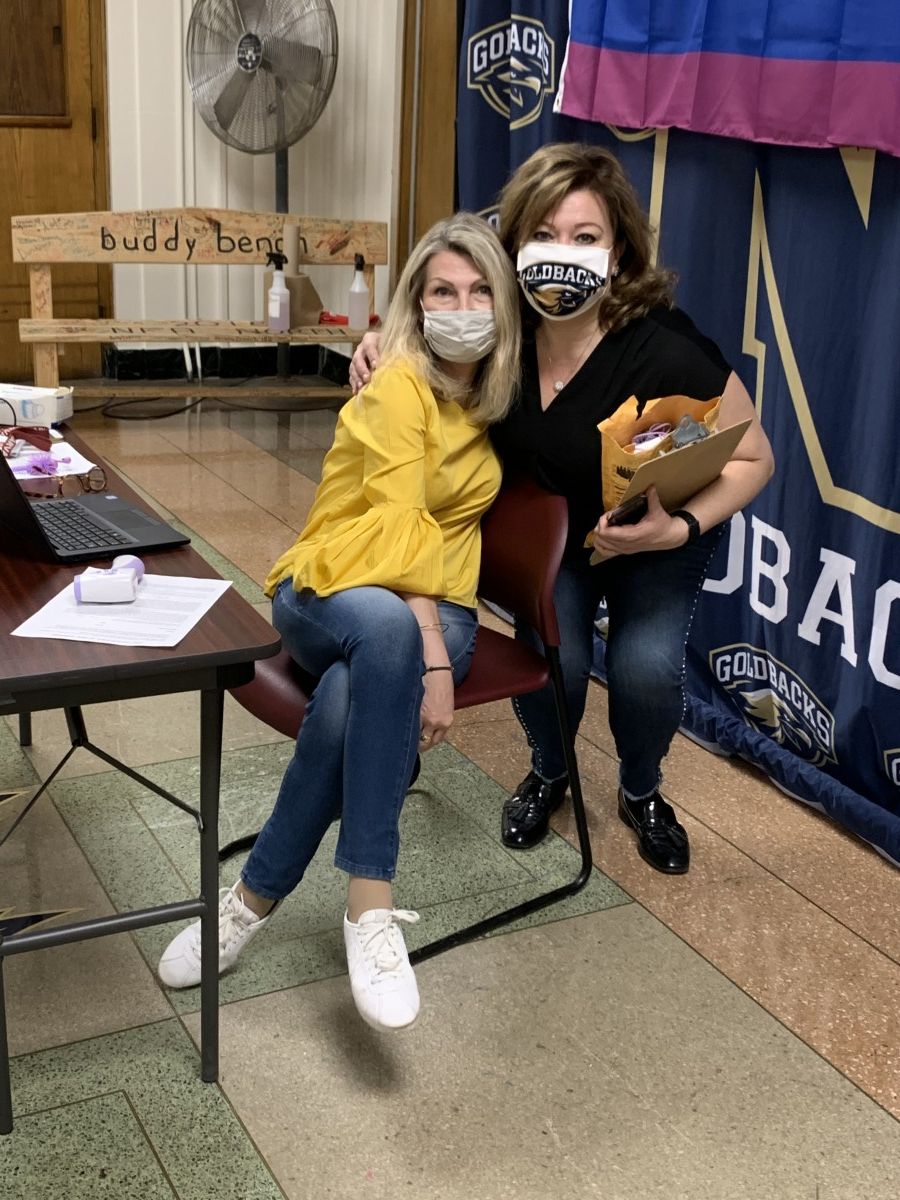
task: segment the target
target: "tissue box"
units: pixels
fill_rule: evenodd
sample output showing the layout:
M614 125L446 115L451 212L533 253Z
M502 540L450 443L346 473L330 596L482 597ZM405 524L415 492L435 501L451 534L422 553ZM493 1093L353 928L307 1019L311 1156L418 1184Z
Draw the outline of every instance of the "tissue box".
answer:
M73 387L45 388L14 384L0 383L0 399L8 403L0 403L0 425L49 426L62 421L73 415ZM12 414L7 404L12 408Z

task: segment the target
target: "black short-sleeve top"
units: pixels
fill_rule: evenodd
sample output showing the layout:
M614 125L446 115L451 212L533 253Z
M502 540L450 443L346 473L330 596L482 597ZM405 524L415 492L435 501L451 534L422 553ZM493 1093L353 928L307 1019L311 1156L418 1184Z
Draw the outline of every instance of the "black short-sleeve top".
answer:
M606 335L545 411L541 407L535 339L526 339L523 351L523 375L520 399L505 420L493 427L492 435L506 470L525 471L548 489L566 496L569 506L569 538L566 555L583 555L583 541L602 513L600 436L596 426L631 396L644 400L681 393L703 401L720 395L732 370L715 344L699 332L689 317L678 309L659 308Z

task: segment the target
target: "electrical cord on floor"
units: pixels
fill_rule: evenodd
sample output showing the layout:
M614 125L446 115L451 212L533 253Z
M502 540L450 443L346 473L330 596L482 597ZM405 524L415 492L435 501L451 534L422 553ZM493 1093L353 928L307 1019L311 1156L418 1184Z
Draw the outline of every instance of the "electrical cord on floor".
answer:
M110 400L92 408L83 409L79 408L73 415L77 416L83 412L100 411L103 416L119 420L159 420L186 413L201 403L204 397L187 398L186 403L176 408L163 412L127 412L119 410L132 408L139 405L146 405L157 400L164 400L163 396L148 396L131 399Z
M122 410L143 406L166 399L162 394L158 396L143 396L130 399L111 399L92 406L80 407L75 411L71 420L85 413L101 412L103 416L118 420L161 420L187 413L205 400L209 400L225 407L241 411L266 412L275 413L291 411L283 406L272 406L257 404L242 404L224 399L221 395L188 397L183 405L164 412L127 412ZM256 377L251 376L220 386L229 388L243 386Z

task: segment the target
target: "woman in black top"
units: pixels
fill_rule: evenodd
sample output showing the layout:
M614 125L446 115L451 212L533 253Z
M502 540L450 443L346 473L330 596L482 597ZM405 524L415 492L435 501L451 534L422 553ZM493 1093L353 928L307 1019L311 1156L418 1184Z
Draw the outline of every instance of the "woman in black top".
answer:
M559 143L541 148L516 170L500 197L500 234L516 264L524 300L525 350L521 401L493 432L506 469L524 470L568 499L570 531L555 596L561 633L561 661L574 728L583 716L593 652L594 621L600 600L606 598L609 617L606 656L610 724L620 759L619 816L636 832L641 856L659 871L681 874L689 868L688 836L660 792L661 764L683 716L684 653L696 600L724 522L760 491L773 471L772 453L746 390L713 343L699 333L687 316L671 306L672 275L653 264L650 225L616 157L601 147ZM669 515L651 488L646 516L634 525L610 526L602 508L599 424L633 394L641 401L673 393L704 400L721 395L720 429L751 417L751 424L721 476ZM532 749L532 769L503 807L502 839L511 848L529 848L546 835L551 812L563 802L568 784L550 687L513 702ZM375 349L370 343L355 354L350 379L357 386L366 380ZM590 533L600 565L591 567L584 539ZM517 625L516 636L534 642L534 631Z

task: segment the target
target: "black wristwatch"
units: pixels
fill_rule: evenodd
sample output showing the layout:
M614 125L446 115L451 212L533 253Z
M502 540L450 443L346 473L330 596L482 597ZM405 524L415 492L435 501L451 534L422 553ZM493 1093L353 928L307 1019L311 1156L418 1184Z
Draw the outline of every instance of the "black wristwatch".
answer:
M678 517L685 521L688 527L688 536L686 544L690 545L695 543L701 537L701 530L699 522L693 514L686 510L679 509L671 512L669 516Z

